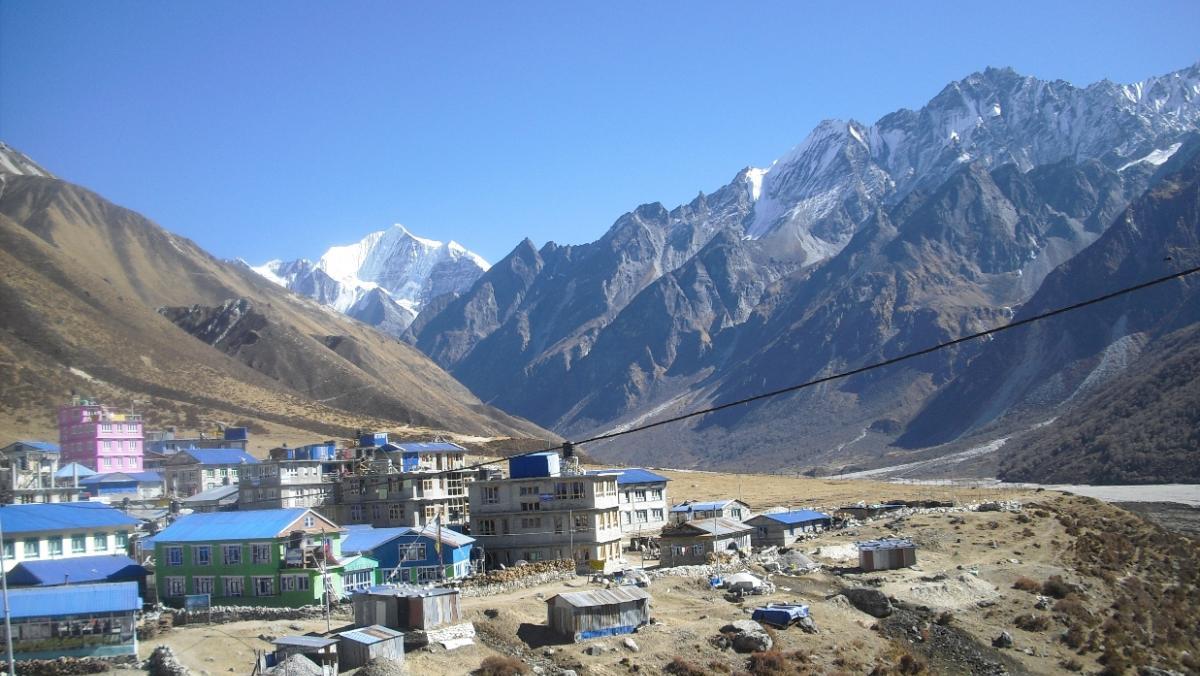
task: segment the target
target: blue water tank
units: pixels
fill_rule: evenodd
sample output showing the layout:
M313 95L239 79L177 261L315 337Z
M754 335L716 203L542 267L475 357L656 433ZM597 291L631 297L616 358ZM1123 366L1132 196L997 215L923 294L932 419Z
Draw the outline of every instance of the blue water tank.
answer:
M557 452L551 451L509 458L509 478L529 478L559 476L560 472L560 457Z
M368 433L360 435L358 441L360 447L375 447L382 446L388 443L389 440L388 433L384 432L385 433Z
M226 427L224 431L224 440L248 440L248 429L245 427Z

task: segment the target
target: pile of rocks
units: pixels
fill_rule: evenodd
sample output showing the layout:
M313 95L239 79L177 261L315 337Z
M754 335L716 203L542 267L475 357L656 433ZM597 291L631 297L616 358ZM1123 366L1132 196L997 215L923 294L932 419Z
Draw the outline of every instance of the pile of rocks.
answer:
M575 564L572 560L552 560L532 563L502 570L496 570L464 580L461 586L461 591L464 597L484 597L571 579L576 577Z
M151 676L189 676L189 670L181 664L169 646L161 645L154 649L144 666Z
M770 650L773 645L773 641L762 625L752 620L738 620L721 627L719 636L713 641L720 648L731 648L737 652L742 653L760 652Z
M310 620L323 618L325 611L323 606L314 605L297 608L257 607L253 606L213 606L210 611L201 610L195 611L179 610L174 612L174 625L182 625L198 622L226 623L240 621Z
M112 668L113 664L106 660L91 658L81 658L61 657L56 659L19 661L15 663L15 672L21 676L71 676L104 672ZM131 656L131 660L136 663L136 658Z

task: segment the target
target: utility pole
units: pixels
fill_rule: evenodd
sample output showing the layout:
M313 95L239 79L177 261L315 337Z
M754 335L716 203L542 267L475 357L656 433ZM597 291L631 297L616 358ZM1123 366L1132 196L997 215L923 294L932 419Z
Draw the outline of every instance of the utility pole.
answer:
M15 676L15 662L13 650L11 619L11 610L8 597L7 578L7 574L4 570L2 564L0 564L0 585L2 588L4 612L5 642L8 665L8 672L9 676ZM4 546L2 520L0 518L0 552L3 552ZM14 559L15 557L15 541L14 543Z

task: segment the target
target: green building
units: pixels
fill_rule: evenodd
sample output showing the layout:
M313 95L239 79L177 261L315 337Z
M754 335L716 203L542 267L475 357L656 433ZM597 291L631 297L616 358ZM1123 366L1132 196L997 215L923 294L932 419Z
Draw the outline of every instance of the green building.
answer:
M212 605L260 605L296 607L323 603L327 589L334 601L373 580L377 563L369 557L344 557L341 552L342 529L309 508L292 508L238 512L197 513L180 518L154 537L156 587L159 599L167 604L182 606L187 595L208 594Z

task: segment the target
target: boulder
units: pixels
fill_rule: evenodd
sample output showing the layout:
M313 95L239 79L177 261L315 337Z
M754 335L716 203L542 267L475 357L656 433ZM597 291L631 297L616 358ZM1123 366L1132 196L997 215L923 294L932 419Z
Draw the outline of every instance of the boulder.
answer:
M878 618L885 618L892 614L893 610L892 604L886 595L878 589L860 588L843 590L842 595L858 610Z
M636 642L632 638L626 637L623 641L624 647L632 652L636 653L640 651L640 648Z
M760 623L752 620L738 620L724 626L720 630L722 634L732 634L731 645L736 652L743 653L761 652L771 649L773 642Z
M813 634L818 633L818 629L811 617L804 617L797 621L796 626L798 627L806 633Z
M1011 634L1007 631L1002 631L992 642L993 646L999 648L1009 648L1013 647L1013 639Z

